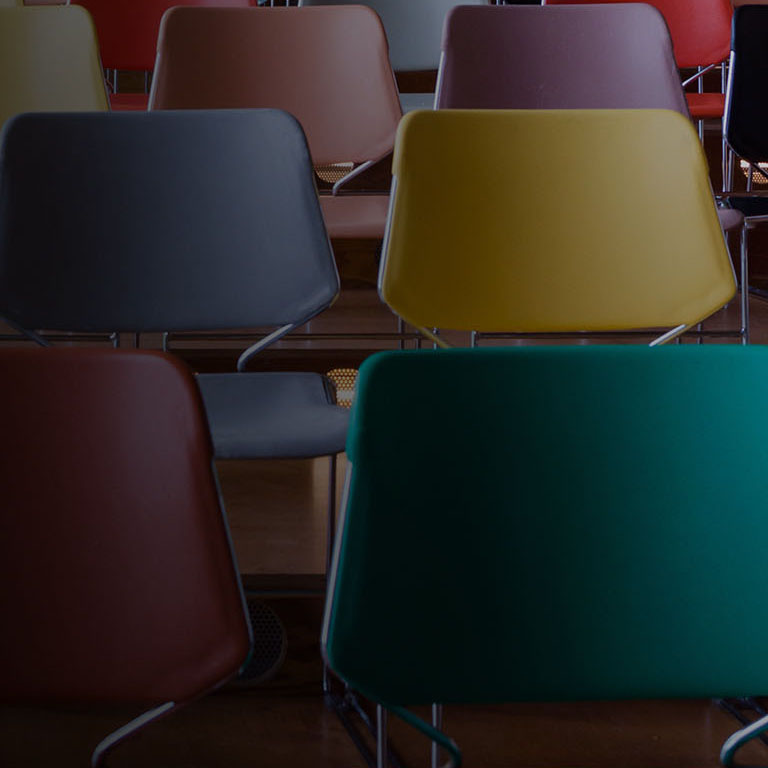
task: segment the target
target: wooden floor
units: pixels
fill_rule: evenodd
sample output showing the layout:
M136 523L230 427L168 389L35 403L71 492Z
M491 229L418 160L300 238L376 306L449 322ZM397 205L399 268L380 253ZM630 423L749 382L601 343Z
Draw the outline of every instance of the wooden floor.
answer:
M287 629L287 659L272 681L247 689L230 689L217 693L152 726L116 750L109 765L149 768L179 766L289 768L296 766L355 768L364 764L336 716L323 704L318 643L322 605L321 589L325 554L325 510L328 461L221 462L218 466L241 572L249 586L283 589L284 594L263 598L277 613ZM588 766L637 768L715 766L721 743L738 724L711 701L641 702L622 703L546 704L448 708L444 728L463 746L468 766L551 768ZM105 734L137 713L129 711L36 711L0 708L0 766L86 766L91 749ZM337 254L345 280L341 300L312 324L312 332L348 330L390 333L397 329L393 316L379 302L372 284L375 274L375 250L363 242ZM392 344L326 342L308 343L287 342L266 359L266 366L323 370L339 365L358 364L374 347ZM409 766L429 764L428 746L403 727L392 723L391 732L398 751ZM768 237L760 233L753 237L751 282L768 286ZM768 344L768 302L752 298L752 343ZM232 354L220 348L213 353L189 349L186 356L200 369L216 368ZM732 327L737 323L736 303L705 324L707 328ZM758 743L744 751L743 762L768 761L768 748ZM485 660L468 658L466 664L482 664ZM56 643L56 627L51 627L51 643ZM340 482L345 464L341 458L338 475Z

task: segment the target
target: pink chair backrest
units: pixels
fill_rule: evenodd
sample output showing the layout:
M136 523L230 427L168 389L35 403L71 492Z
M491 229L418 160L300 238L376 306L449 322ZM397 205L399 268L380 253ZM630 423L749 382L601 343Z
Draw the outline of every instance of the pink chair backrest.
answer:
M674 45L675 56L679 67L690 68L718 63L728 58L730 50L730 30L733 7L730 0L642 0L658 8L666 19ZM598 4L622 2L640 2L641 0L543 0L543 5L584 4Z
M443 41L443 55L439 77L437 102L439 108L542 109L576 109L643 108L672 109L688 117L688 112L667 28L660 13L649 5L637 3L610 6L548 7L515 5L479 7L457 7L447 16Z

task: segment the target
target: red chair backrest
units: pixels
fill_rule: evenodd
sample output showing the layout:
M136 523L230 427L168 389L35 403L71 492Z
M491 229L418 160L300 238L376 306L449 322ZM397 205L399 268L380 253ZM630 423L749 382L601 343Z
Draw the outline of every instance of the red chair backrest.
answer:
M228 6L243 7L257 4L253 0L72 0L77 4L86 7L92 15L97 30L104 67L109 69L130 70L152 70L154 66L157 36L162 15L168 8L179 5L202 6Z
M665 17L673 42L675 55L679 68L690 68L718 63L728 58L730 50L730 33L733 8L730 0L642 0L658 8ZM582 4L593 4L623 2L640 2L641 0L543 0L543 5Z
M250 650L250 633L211 463L211 444L200 395L189 371L180 362L159 353L111 350L34 349L0 351L0 395L4 449L0 470L0 607L4 625L0 637L0 701L22 703L185 702L235 675Z

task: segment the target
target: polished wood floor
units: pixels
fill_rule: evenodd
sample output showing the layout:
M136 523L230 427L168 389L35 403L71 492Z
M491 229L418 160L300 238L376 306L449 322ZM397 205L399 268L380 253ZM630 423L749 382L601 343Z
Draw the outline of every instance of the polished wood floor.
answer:
M287 658L274 680L248 689L225 689L152 726L115 751L111 766L238 768L248 766L272 768L312 765L322 768L355 768L364 764L336 716L322 702L319 642L326 532L327 459L307 461L221 462L218 466L241 572L248 587L273 591L264 600L276 611L287 629ZM468 766L550 768L589 766L634 768L716 766L721 743L736 726L736 720L711 701L636 702L451 707L445 712L445 729L463 746ZM91 749L105 734L136 714L127 710L91 711L0 709L0 766L86 766ZM393 316L379 302L371 284L375 273L375 247L359 242L338 253L345 286L338 304L311 324L313 333L347 330L390 333L397 328ZM392 342L326 342L287 342L264 359L264 366L326 370L337 365L355 365L375 347L392 346ZM408 765L428 765L429 751L424 741L394 722L390 728L397 750ZM183 351L192 364L203 370L226 365L235 352L223 345L210 352L197 347ZM768 239L759 232L752 239L752 283L768 284ZM768 301L751 298L752 343L768 344ZM734 326L738 317L736 303L705 323L708 328ZM753 763L768 761L768 748L758 743L745 750L742 760ZM482 664L485 660L467 658L466 664ZM337 473L340 482L344 467L343 456ZM51 643L56 643L56 627L51 627Z

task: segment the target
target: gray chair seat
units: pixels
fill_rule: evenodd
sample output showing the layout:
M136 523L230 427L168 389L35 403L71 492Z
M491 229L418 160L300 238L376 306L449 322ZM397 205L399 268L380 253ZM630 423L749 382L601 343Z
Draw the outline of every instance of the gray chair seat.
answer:
M295 372L201 374L197 378L207 413L214 446L215 457L221 459L302 458L334 454L344 450L350 410L333 404L328 380L320 374Z
M400 93L400 100L403 113L418 109L432 109L434 105L435 94L433 92L429 93Z

